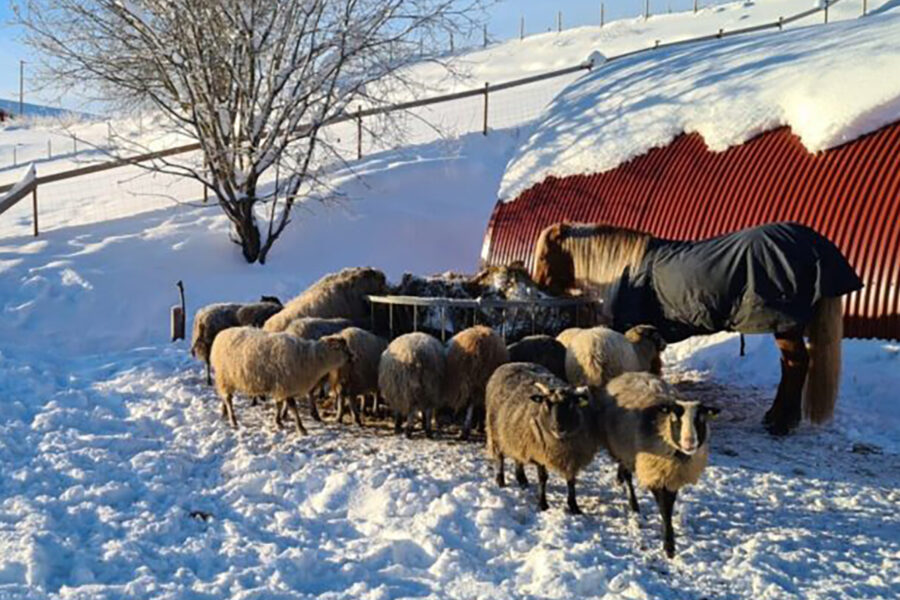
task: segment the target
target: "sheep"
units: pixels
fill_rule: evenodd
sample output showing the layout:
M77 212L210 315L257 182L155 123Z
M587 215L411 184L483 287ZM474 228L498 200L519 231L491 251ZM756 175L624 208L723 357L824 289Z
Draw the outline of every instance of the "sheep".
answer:
M326 337L317 341L303 340L285 333L271 333L255 328L243 326L226 329L217 336L212 346L211 361L216 372L216 390L222 401L223 417L227 417L233 427L238 428L232 402L233 393L240 392L255 396L268 396L275 400L275 426L281 428L281 408L286 404L293 412L298 433L307 434L301 421L295 399L308 393L325 374L339 368L353 358L345 339L338 337Z
M576 327L572 327L564 330L556 336L556 340L560 342L564 346L568 348L575 336L585 329L583 328Z
M661 362L659 355L665 348L665 342L654 326L640 325L627 331L624 335L606 327L601 326L583 330L571 337L566 353L565 368L568 380L575 385L587 385L593 388L601 388L613 378L625 372L644 371L661 374Z
M539 510L547 510L546 487L549 470L564 477L568 488L567 507L571 514L582 514L576 500L575 484L578 473L591 462L601 444L596 433L596 416L587 387L574 388L537 363L507 363L497 369L488 382L486 394L487 426L487 452L496 462L496 481L498 486L505 487L504 457L512 457L516 466L515 476L519 485L524 487L529 484L523 467L527 463L536 464L539 483Z
M354 358L352 363L348 363L329 373L329 387L336 396L338 401L337 422L342 422L345 408L344 397L348 398L352 414L357 425L362 425L360 405L367 394L378 395L379 359L388 345L386 340L367 331L356 327L344 328L338 335L345 340Z
M336 334L349 327L353 327L353 322L344 318L329 318L307 317L300 317L290 322L284 331L299 338L315 340L328 335Z
M283 331L299 338L310 340L317 340L325 336L337 334L354 324L349 320L342 318L299 317L290 322ZM316 402L316 398L325 398L324 386L327 381L327 375L314 388L308 398L311 417L318 422L322 421Z
M198 310L195 314L193 322L191 355L205 363L207 384L212 385L210 366L210 351L216 335L226 328L240 326L253 326L260 327L267 318L281 309L281 303L277 298L270 296L262 296L260 302L244 304L236 303L218 303L205 306Z
M402 335L393 340L382 354L380 359L378 380L380 392L394 413L395 433L400 434L402 418L406 417L405 433L407 437L411 437L414 417L420 409L423 415L423 427L427 438L432 438L431 420L434 410L439 407L441 390L446 366L444 348L440 341L429 335L421 332L415 332Z
M708 461L708 420L714 418L720 410L694 401L689 401L678 396L673 388L658 376L650 373L633 372L623 374L611 380L606 387L606 393L598 395L600 414L598 419L600 434L609 453L618 464L617 480L626 486L630 508L634 512L639 512L631 475L636 475L639 483L651 491L658 505L662 520L663 548L669 558L674 557L675 549L672 515L677 493L680 488L698 481Z
M505 344L500 336L490 328L485 326L473 326L458 333L447 343L446 362L446 372L442 394L442 405L456 412L466 409L464 424L459 439L468 440L470 433L475 410L483 411L485 389L488 380L496 368L509 361L509 353Z
M518 342L508 346L510 361L515 362L532 362L542 365L550 370L556 377L565 380L566 376L565 364L566 360L566 347L555 339L547 335L532 335L523 338Z
M370 308L365 296L385 293L387 286L385 276L382 272L372 268L347 268L337 273L326 275L298 296L287 303L282 310L267 320L263 328L269 332L276 332L285 330L291 321L300 317L308 317L331 318L340 317L349 319L359 326L365 325L369 318Z

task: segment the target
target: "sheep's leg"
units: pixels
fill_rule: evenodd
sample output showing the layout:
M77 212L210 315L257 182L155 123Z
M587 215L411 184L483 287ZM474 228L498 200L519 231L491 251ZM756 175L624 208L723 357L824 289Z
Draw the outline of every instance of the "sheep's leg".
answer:
M403 428L402 426L403 422L403 417L400 412L395 410L394 413L394 432L397 436L402 432Z
M546 489L548 478L548 473L546 468L542 465L537 465L537 469L539 485L539 497L538 502L540 511L546 511L549 507L546 496Z
M624 483L627 491L630 510L636 513L640 512L638 503L633 486L632 473L622 465L618 465L617 477L618 483Z
M517 461L515 463L515 477L518 485L522 488L528 487L529 483L525 471L525 464Z
M672 517L674 504L677 496L677 492L662 488L651 490L657 502L662 520L664 541L663 548L668 558L672 558L675 553L675 549L674 532L672 524Z
M498 486L502 488L506 486L505 477L505 462L504 457L502 453L498 453L496 457L496 472L495 479Z
M283 427L283 411L286 412L289 399L275 399L274 424L276 429L279 430Z
M225 396L224 402L226 407L229 420L233 428L238 429L238 423L235 414L232 401L233 394L230 393Z
M251 406L254 407L261 403L265 397L261 396L252 396L251 399Z
M583 513L577 503L576 496L576 480L573 476L571 479L567 479L567 499L568 513L575 515L579 515Z
M206 365L206 379L207 385L212 385L211 370L210 364L207 360Z
M349 400L350 404L350 408L353 418L354 422L359 426L363 426L362 417L361 415L362 411L361 406L365 401L366 395L360 395Z
M293 398L288 398L286 403L290 409L293 414L295 422L296 429L298 434L303 435L307 435L307 431L303 425L299 412L298 406L296 402Z
M224 398L222 398L221 403L221 415L222 419L227 418L228 415L227 406Z
M345 413L345 398L341 395L337 395L337 409L336 422L342 425L343 421L343 417Z
M460 440L466 441L469 439L473 420L474 412L474 403L469 403L467 407L466 412L463 428L461 433L459 437Z
M409 411L406 416L405 435L408 439L412 437L412 434L414 426L414 422L417 410L414 408Z
M322 421L321 417L318 411L315 395L313 392L307 395L309 403L310 409L310 414L312 419L318 422Z
M431 439L435 436L432 430L433 410L429 408L422 410L423 429L424 429L426 438Z

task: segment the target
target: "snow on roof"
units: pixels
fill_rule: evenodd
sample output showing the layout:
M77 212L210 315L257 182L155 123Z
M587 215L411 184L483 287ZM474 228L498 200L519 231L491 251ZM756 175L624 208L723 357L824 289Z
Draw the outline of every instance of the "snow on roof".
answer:
M600 173L611 169L651 149L667 145L680 133L698 132L712 151L722 151L771 129L787 124L810 152L818 152L852 140L900 119L900 8L864 18L782 32L753 35L655 51L613 61L585 75L563 91L539 119L530 137L512 158L502 179L499 198L509 201L549 176Z

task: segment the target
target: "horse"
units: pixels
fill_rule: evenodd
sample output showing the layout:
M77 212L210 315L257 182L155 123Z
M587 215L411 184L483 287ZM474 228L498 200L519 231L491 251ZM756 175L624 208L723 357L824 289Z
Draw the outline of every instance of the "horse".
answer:
M541 231L535 246L533 278L542 289L555 296L583 293L600 302L601 318L620 332L642 323L655 325L669 344L693 336L725 331L748 333L773 333L781 355L781 379L773 403L762 421L770 433L784 436L799 425L803 414L814 423L826 423L833 415L840 377L842 326L841 296L862 288L862 282L834 243L812 229L793 222L767 224L700 241L678 241L656 238L644 232L602 224L555 223ZM810 339L809 349L804 340L804 332Z

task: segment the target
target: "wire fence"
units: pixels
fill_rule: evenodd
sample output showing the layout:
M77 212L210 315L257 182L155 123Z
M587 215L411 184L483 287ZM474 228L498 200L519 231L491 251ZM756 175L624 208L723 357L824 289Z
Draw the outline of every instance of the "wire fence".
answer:
M478 132L488 135L490 131L517 127L534 121L558 92L594 66L585 62L574 66L496 84L486 83L484 87L401 103L363 108L332 118L323 130L330 144L341 158L348 161L391 150L410 143L425 144ZM12 200L3 196L14 184L0 185L0 236L12 236L76 225L83 225L186 204L197 205L203 202L204 187L195 180L149 171L134 164L149 162L163 156L196 164L200 161L199 144L188 144L159 152L145 154L48 175L38 174L31 189ZM823 23L828 21L828 10L841 0L832 0L822 5L776 21L672 42L657 41L650 47L608 57L607 62L655 50L765 30L782 29L786 25L824 12ZM384 121L388 114L393 135L389 135ZM18 202L31 194L32 206ZM71 149L77 153L76 138Z

